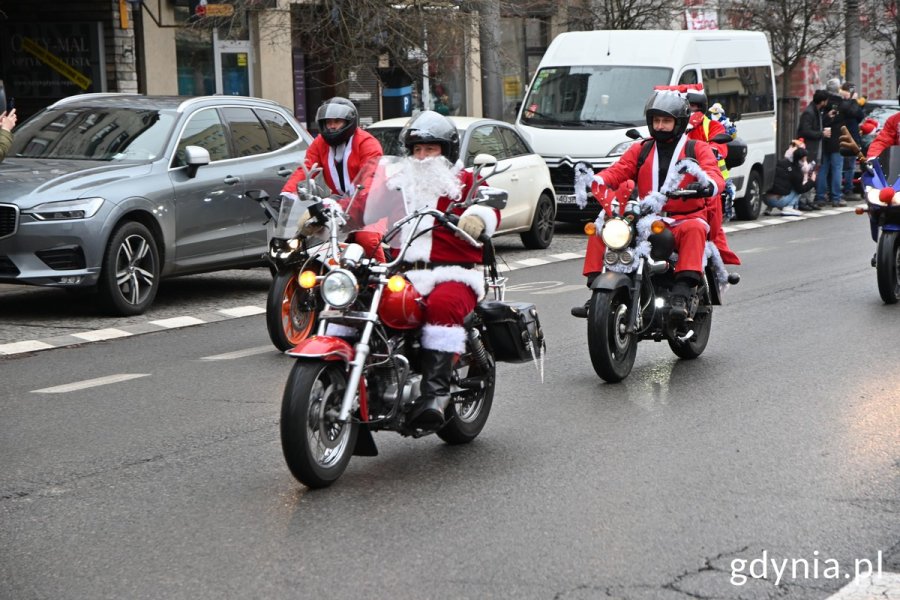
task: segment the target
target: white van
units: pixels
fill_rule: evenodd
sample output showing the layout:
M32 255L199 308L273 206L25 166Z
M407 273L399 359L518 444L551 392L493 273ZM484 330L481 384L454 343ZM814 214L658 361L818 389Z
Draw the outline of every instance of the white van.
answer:
M763 193L773 182L777 152L775 84L771 56L765 33L737 31L605 30L561 33L550 43L528 88L515 123L549 166L558 198L558 221L581 221L595 218L600 209L595 200L581 211L574 203L574 164L580 161L588 162L597 170L610 166L633 141L624 134L631 127L648 136L643 107L655 85L702 83L710 105L719 101L737 128L737 135L749 146L745 163L729 172L736 188L735 211L739 219L757 219Z

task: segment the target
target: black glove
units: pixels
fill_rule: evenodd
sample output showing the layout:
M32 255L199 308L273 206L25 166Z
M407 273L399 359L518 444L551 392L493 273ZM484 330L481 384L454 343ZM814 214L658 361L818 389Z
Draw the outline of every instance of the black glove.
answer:
M694 197L710 197L714 195L715 189L714 185L711 183L692 182L685 188L689 190L694 190L698 192Z

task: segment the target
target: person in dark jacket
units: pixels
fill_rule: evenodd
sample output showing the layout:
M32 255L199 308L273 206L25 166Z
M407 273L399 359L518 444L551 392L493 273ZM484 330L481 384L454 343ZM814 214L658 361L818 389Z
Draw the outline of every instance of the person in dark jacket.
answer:
M816 184L815 170L811 169L807 160L807 150L801 147L797 147L792 154L792 159L780 158L776 165L775 180L764 201L767 207L763 215L770 216L776 216L779 209L782 216L801 216L802 214L798 208L800 199L804 193L812 189ZM807 207L802 210L811 210Z
M823 137L822 111L828 103L828 93L824 90L816 90L811 101L800 115L797 136L803 139L808 153L808 161L818 166L821 162L821 144ZM811 202L807 203L802 201L799 208L803 209L807 204L815 210L820 209Z
M844 123L858 147L862 148L860 126L865 117L862 107L858 101L858 96L854 85L846 81L841 87L841 95L843 99L840 110L844 118ZM843 156L842 185L842 196L845 201L853 201L860 200L859 196L855 194L853 180L855 172L856 161L854 156Z
M846 202L842 199L841 178L843 167L843 155L841 155L839 141L841 128L844 124L844 118L839 109L843 99L840 95L840 81L835 78L828 81L826 88L828 96L822 117L822 156L819 170L817 176L815 204L821 207L826 206L829 200L833 207L846 206Z

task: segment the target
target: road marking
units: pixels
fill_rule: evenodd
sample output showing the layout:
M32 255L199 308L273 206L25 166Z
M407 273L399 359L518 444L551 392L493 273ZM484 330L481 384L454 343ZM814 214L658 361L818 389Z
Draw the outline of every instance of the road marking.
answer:
M856 576L852 582L842 588L836 593L830 596L825 600L869 600L878 598L891 599L900 598L900 574L887 572Z
M259 314L263 314L267 311L264 307L254 306L243 306L227 309L218 310L218 312L227 316L238 317L250 316Z
M40 389L36 390L32 390L32 393L62 393L79 390L116 383L133 379L149 376L151 374L118 374L109 376L91 379L58 386Z
M568 253L553 254L549 256L559 260L568 260L580 258L584 258L584 254L575 253L567 252Z
M126 331L114 328L107 328L98 330L88 331L80 333L70 334L76 337L89 341L99 341L129 336L133 334Z
M194 317L184 316L182 317L178 317L160 320L150 321L151 324L166 328L177 328L194 325L203 324L206 322Z
M528 266L538 266L548 264L554 261L551 261L540 258L530 258L526 259L522 259L516 262Z
M271 345L265 345L222 354L203 357L199 360L205 360L209 361L218 360L230 360L244 357L254 355L273 352L276 349Z
M35 340L28 340L0 345L0 354L14 354L30 352L54 348L56 346Z

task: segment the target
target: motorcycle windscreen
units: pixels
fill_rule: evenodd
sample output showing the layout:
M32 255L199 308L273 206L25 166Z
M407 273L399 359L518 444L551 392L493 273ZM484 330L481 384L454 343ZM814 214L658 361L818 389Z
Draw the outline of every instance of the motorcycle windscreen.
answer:
M273 237L281 239L289 239L295 237L298 231L298 224L300 219L309 208L311 202L298 200L284 194L281 198L281 202L278 215L274 227Z
M436 208L440 197L460 198L461 186L458 170L442 156L421 160L410 157L385 156L381 158L368 175L369 186L364 198L359 194L356 201L365 201L363 220L366 225L374 226L382 222L389 232L399 220L421 208L427 207ZM391 247L398 248L403 242L402 235L388 235Z

